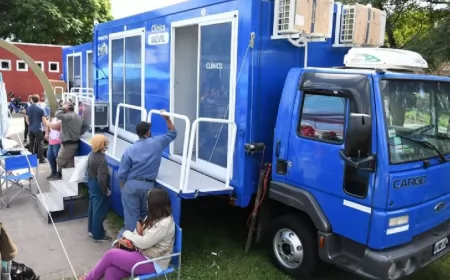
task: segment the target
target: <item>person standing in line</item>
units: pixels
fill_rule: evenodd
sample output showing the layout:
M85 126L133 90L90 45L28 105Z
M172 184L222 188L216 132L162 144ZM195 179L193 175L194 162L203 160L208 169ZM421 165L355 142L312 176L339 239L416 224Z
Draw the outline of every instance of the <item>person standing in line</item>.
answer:
M45 138L49 144L47 152L47 159L49 162L51 169L51 174L47 178L47 180L51 180L58 175L58 171L56 159L57 159L61 144L60 136L61 122L60 120L53 116L50 120L46 120L45 127L46 127Z
M24 121L24 137L23 142L24 144L27 143L28 135L28 124L26 120L26 109L30 106L32 102L31 99L32 95L31 94L28 98L28 102L26 103L21 111L24 116L23 115Z
M121 188L122 202L124 210L124 220L125 230L133 231L140 218L144 218L147 212L147 194L155 185L155 180L158 174L163 152L176 137L177 133L169 116L162 115L166 122L168 130L166 134L152 137L150 132L151 124L146 122L141 122L136 126L136 130L139 140L127 149L122 156L120 166L117 174Z
M56 112L55 117L61 121L61 128L60 132L61 146L57 159L57 164L59 168L57 176L56 176L51 179L58 180L62 178L62 168L74 168L74 158L79 147L81 136L88 130L89 126L84 120L84 119L74 112L74 106L71 102L67 102Z
M88 234L93 238L95 242L108 242L113 241L111 237L107 236L104 228L103 223L109 211L110 203L110 175L105 153L108 148L109 143L105 136L100 134L96 134L92 138L91 142L92 150L88 158L88 166L87 170L88 174L89 202L88 219Z
M32 95L31 100L31 105L26 109L26 113L25 117L28 125L29 146L28 149L30 153L36 153L39 159L39 163L45 163L43 152L43 148L42 146L44 138L43 131L43 125L46 121L45 111L38 105L39 101L39 95Z

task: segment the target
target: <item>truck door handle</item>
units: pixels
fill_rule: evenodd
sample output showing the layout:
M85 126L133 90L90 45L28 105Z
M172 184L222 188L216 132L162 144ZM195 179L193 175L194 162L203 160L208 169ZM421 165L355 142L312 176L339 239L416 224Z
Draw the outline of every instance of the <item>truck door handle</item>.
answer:
M280 150L281 142L279 139L276 144L276 149L275 154L276 152L275 156L278 158L280 155Z

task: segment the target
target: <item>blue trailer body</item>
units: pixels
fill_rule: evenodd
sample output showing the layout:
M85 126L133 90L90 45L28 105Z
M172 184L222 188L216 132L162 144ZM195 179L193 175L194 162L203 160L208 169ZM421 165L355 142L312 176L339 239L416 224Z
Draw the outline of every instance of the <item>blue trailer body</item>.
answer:
M256 189L259 164L262 159L245 153L243 144L253 142L264 142L267 148L272 146L273 130L283 85L287 74L290 68L304 65L304 49L294 47L286 41L275 41L270 39L272 25L269 19L273 12L273 3L261 1L221 1L206 0L202 1L189 1L159 10L100 24L95 27L93 42L95 56L94 61L98 68L95 86L96 96L98 100L111 102L112 113L111 120L114 120L117 103L123 102L151 109L171 109L170 77L171 73L171 50L173 35L171 26L180 22L210 16L227 14L238 19L233 35L237 36L235 44L236 50L232 50L227 57L220 53L215 57L205 53L206 58L201 58L203 63L209 60L227 60L227 69L234 63L234 71L229 73L236 82L235 89L235 104L225 104L234 108L234 119L238 128L236 143L232 184L236 198L236 205L243 207L247 206ZM311 43L307 65L321 67L342 65L343 57L349 48L332 48L331 41L320 43ZM133 32L134 29L144 33L145 42L135 43L132 37L127 37L119 43L130 41L129 48L119 55L115 54L116 46L109 46L117 42L110 38L121 32ZM109 93L116 99L114 86L122 86L110 81L112 76L124 78L129 85L145 96L126 97L113 102ZM206 25L203 30L206 37L202 42L216 42L222 39L228 44L233 37L221 38L216 36L225 26L213 28L209 32ZM140 112L129 110L129 122L124 125L126 132L134 133L134 125L141 120ZM162 30L168 33L169 42L159 43L147 42L154 34ZM159 134L165 131L165 123L156 117L152 122L152 134ZM114 186L112 208L121 214L122 210L118 188ZM117 73L111 73L111 60L115 64L125 63L126 75L120 67ZM251 33L255 33L254 48L249 48ZM132 65L139 65L144 61L143 70ZM270 152L266 151L265 160L270 159ZM216 158L226 157L226 150ZM122 52L122 47L118 46L117 51ZM188 195L180 196L187 198L192 197ZM159 28L155 33L152 29ZM141 84L140 76L144 77Z
M154 11L97 25L94 30L93 45L94 63L97 68L94 85L96 100L109 103L111 128L117 132L122 151L136 139L135 125L145 119L139 110L122 109L120 114L115 110L119 103L123 103L151 110L163 109L195 119L204 117L233 120L237 126L236 142L234 148L231 188L212 188L197 186L189 191L182 191L160 176L178 172L165 169L177 161L177 140L183 139L182 126L176 123L178 138L166 152L156 182L170 192L175 222L180 223L181 200L210 195L229 195L236 206L247 207L256 191L262 162L271 162L273 166L269 191L270 203L275 202L280 220L279 231L288 236L281 243L291 240L290 248L316 247L316 239L299 246L292 246L313 223L312 235L320 240L319 254L322 259L372 279L398 279L435 260L447 252L449 230L445 228L449 215L450 191L448 184L436 189L443 174L448 174L449 163L433 154L424 162L406 160L397 165L392 162L393 153L390 132L393 128L386 124L386 94L380 85L388 80L437 82L433 91L437 91L450 82L450 78L365 69L337 69L331 67L342 66L348 47L333 47L334 37L324 42L308 43L308 48L296 48L286 40L272 40L273 2L254 0L245 1L193 0ZM305 96L318 88L303 89L305 80L328 93L319 94L342 98L342 116L333 120L342 124L340 142L335 143L304 137L300 133ZM225 171L230 138L223 125L199 125L199 141L195 150L196 164L192 169L206 177L225 181L218 173ZM358 97L361 113L370 119L370 154L373 165L364 170L350 165L346 154L347 136L353 104L347 95L351 88ZM123 217L120 188L117 174L121 158L115 149L106 153L111 175L112 209ZM366 194L356 195L347 190L347 169L356 169L354 176L364 181ZM152 120L152 135L164 134L167 128L163 120L155 115ZM399 188L393 185L398 181L411 182L420 177L421 188ZM287 272L307 278L303 268L282 267L282 260L274 261ZM266 148L260 153L248 153L247 144L263 143ZM80 155L86 155L91 151L88 134L80 145ZM308 109L313 111L331 105L318 102ZM330 106L329 116L335 114L336 106ZM423 256L422 263L410 264ZM401 127L400 131L411 131L409 127ZM417 85L413 92L424 90ZM340 12L335 4L335 16ZM273 233L274 239L283 234Z
M94 68L92 58L93 58L92 51L92 42L74 46L72 46L63 48L62 54L63 56L62 62L63 66L63 78L69 86L69 81L73 88L74 87L89 88L93 87L93 82Z

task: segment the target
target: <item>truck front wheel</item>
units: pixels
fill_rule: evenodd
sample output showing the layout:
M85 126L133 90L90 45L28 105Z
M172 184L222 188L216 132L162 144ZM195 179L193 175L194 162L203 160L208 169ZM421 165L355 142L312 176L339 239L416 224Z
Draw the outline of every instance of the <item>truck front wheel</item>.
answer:
M271 230L269 246L270 257L273 263L282 271L293 276L304 279L308 279L313 276L317 270L317 266L319 262L317 244L317 235L316 231L309 221L299 215L289 214L280 217L275 220Z

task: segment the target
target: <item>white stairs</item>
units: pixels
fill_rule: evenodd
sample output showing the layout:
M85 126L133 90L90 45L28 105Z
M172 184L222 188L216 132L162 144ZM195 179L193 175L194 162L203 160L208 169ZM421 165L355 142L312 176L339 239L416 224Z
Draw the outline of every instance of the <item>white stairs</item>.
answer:
M75 168L62 169L62 180L48 181L49 185L49 190L50 191L36 194L36 199L39 210L47 220L48 223L51 223L51 218L53 218L54 223L79 218L86 217L88 212L88 196L81 192L80 191L81 186L77 183L73 183L69 182ZM82 157L75 157L75 167L81 158Z

